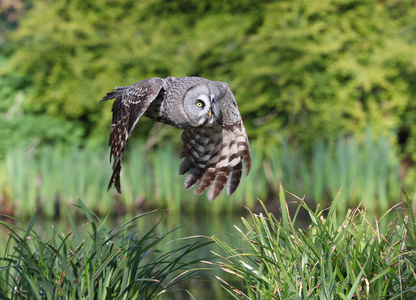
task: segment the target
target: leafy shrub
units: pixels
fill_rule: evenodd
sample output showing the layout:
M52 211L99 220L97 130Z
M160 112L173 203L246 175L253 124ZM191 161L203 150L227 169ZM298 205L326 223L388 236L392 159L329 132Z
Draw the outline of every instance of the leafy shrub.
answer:
M302 1L236 1L177 1L168 4L163 0L141 1L126 0L86 1L35 1L25 16L20 19L18 29L7 36L15 50L8 65L3 70L4 77L16 74L28 77L31 92L27 96L27 105L32 110L62 119L82 121L86 137L105 140L111 117L110 105L98 105L99 99L116 85L127 85L148 77L197 75L229 82L235 93L250 137L275 144L283 139L292 139L307 149L320 138L345 133L363 134L368 124L373 124L376 133L388 134L396 142L400 142L402 153L416 160L416 101L416 64L413 58L416 51L416 8L411 0L399 1L322 1L318 0ZM143 121L137 130L139 135L146 135L151 123Z

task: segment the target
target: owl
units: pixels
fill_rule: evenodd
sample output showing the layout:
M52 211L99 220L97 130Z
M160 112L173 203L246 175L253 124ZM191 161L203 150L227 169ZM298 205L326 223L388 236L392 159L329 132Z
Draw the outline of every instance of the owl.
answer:
M117 191L121 194L120 176L122 156L131 133L140 119L143 115L157 122L162 122L183 130L181 137L182 146L179 156L184 159L180 165L179 175L187 174L184 181L186 191L197 184L195 194L201 194L207 190L207 196L210 201L214 200L225 187L227 195L231 195L239 185L242 173L243 163L247 176L251 166L251 158L247 134L242 121L235 98L230 87L227 83L196 77L168 78L151 78L142 80L130 86L124 87L117 87L99 102L115 99L112 109L113 115L109 140L110 154L110 163L113 158L113 172L109 183L108 190L114 184Z

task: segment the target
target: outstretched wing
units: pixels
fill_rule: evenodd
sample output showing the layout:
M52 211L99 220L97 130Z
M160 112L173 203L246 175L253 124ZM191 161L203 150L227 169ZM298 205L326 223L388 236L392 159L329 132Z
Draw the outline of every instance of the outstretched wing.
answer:
M150 78L138 82L130 86L124 87L116 87L113 92L108 93L100 102L116 98L115 99L112 110L113 114L110 136L108 145L111 147L110 156L110 163L113 158L113 173L109 182L108 189L114 184L118 192L121 193L120 177L121 163L123 152L132 131L141 117L146 111L152 102L159 94L164 84L164 80L160 78Z
M180 158L185 158L181 164L179 173L182 174L188 173L185 179L185 186L186 190L199 183L195 193L200 194L208 189L207 196L210 201L214 200L221 192L225 186L227 195L231 195L239 185L242 173L242 166L245 165L246 175L248 175L251 167L251 158L247 134L240 116L236 102L230 88L227 84L221 83L223 91L223 96L221 100L221 122L215 124L211 127L204 127L194 131L184 131L181 137L183 145L180 154Z

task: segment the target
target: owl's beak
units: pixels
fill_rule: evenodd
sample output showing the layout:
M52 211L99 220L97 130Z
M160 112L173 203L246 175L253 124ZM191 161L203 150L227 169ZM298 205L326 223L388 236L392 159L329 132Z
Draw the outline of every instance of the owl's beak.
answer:
M213 110L215 102L214 104L213 102L209 110L208 115L210 119L213 113Z

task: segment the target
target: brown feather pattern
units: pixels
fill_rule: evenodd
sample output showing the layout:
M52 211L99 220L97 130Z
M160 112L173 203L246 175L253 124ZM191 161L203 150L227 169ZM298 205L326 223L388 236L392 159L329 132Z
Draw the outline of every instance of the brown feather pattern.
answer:
M226 186L227 195L231 195L236 189L239 184L241 178L243 162L246 168L246 174L250 172L251 161L247 138L244 130L238 130L234 132L229 126L220 128L221 124L219 129L212 128L209 132L218 132L215 134L208 135L205 129L198 131L185 131L182 135L182 140L183 146L180 152L180 158L185 157L180 167L180 175L188 173L185 179L185 188L188 189L199 183L195 194L201 194L208 189L208 200L214 200Z
M111 148L110 153L110 163L113 158L113 171L108 187L109 190L114 183L118 192L121 193L120 175L121 167L121 161L125 147L132 131L139 120L152 102L157 96L163 85L164 81L158 78L153 78L140 81L133 85L126 87L116 87L114 91L107 94L100 102L116 98L115 99L112 110L113 116L109 140L108 144Z
M117 87L103 98L101 102L111 99L115 99L112 110L113 116L109 140L110 152L110 162L113 161L113 172L108 187L109 189L114 184L118 192L121 192L120 176L122 156L128 140L137 123L144 114L156 122L166 123L184 130L181 136L182 146L179 157L184 159L181 164L179 170L180 175L186 174L184 183L187 190L196 185L195 194L201 194L206 191L209 201L214 200L225 189L228 196L234 193L241 180L243 164L248 176L251 166L251 159L247 134L243 125L234 96L228 84L220 82L212 82L204 78L190 77L179 78L169 77L165 79L155 78L146 79L126 87ZM198 97L199 93L212 102L212 113L215 117L215 121L200 123L194 120L189 121L194 123L183 122L190 119L183 108L186 94L193 91L199 86L204 85L194 97ZM208 86L211 94L205 92ZM211 93L216 93L214 99Z

